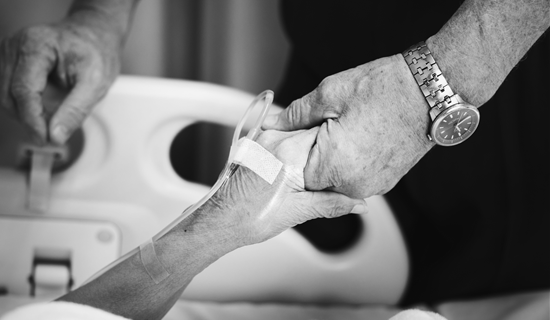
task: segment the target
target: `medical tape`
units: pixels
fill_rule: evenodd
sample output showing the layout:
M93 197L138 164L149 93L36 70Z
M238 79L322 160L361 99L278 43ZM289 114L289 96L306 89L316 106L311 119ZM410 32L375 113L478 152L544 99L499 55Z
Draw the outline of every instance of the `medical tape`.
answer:
M267 150L253 140L243 137L237 142L236 146L231 146L230 159L231 162L244 166L251 170L263 179L270 184L273 184L284 164Z
M170 276L170 274L163 265L158 258L155 248L153 240L149 238L149 240L140 246L140 251L141 261L146 271L155 283L158 284L165 279Z

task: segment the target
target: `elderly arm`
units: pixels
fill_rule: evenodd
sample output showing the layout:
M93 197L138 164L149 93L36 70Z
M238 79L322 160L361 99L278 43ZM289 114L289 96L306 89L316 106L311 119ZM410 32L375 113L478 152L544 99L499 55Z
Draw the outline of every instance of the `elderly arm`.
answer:
M430 122L428 113L429 107L400 53L370 62L325 78L315 90L294 102L283 112L276 116L266 119L265 128L285 130L303 129L322 124L316 144L313 148L305 172L306 188L312 190L330 189L355 197L366 197L387 192L435 145L426 138ZM510 71L550 24L550 2L546 0L519 1L515 0L488 1L484 0L468 0L436 35L427 40L428 45L454 92L459 94L467 101L479 107L491 97ZM419 23L430 23L428 17L423 20L419 18Z
M240 247L264 241L295 225L317 217L334 217L352 212L365 211L363 200L354 200L340 194L325 192L306 192L303 188L303 171L311 146L314 142L317 132L317 128L308 131L295 133L267 132L261 135L258 141L285 164L284 170L280 172L273 184L269 184L247 168L239 167L235 173L208 202L177 225L165 235L154 243L159 259L171 275L159 283L155 283L147 273L141 261L139 252L135 254L86 285L64 296L60 300L85 304L133 319L160 319L170 309L184 289L196 275L209 265L225 254Z
M39 25L26 28L3 40L0 50L0 105L22 121L31 131L38 142L44 143L48 141L62 145L81 124L94 106L105 94L119 72L121 50L130 28L132 17L139 0L76 0L71 6L66 17L61 22L45 25ZM48 84L57 87L63 98L59 105L43 106L42 95Z
M467 0L437 34L427 40L427 44L441 68L443 73L450 83L451 87L461 94L465 100L479 107L489 100L510 72L526 54L529 49L544 32L550 27L550 0Z

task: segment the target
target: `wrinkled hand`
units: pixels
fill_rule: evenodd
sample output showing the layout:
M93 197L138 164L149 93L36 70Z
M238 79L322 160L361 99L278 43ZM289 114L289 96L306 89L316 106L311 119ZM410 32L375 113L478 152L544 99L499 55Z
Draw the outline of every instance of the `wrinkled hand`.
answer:
M389 191L433 145L426 137L429 123L428 106L402 56L397 55L389 57L382 58L326 78L314 91L295 101L286 109L278 115L267 118L264 125L265 129L294 130L321 126L315 144L312 149L305 171L305 184L307 190L334 190L355 198L364 198Z
M241 166L223 187L213 197L207 204L222 210L208 210L203 218L212 222L204 222L208 225L207 230L223 228L237 235L243 245L261 242L270 238L282 232L287 229L311 219L323 217L330 218L337 217L351 212L358 213L366 213L366 204L363 200L351 199L344 195L328 191L313 192L304 190L303 179L303 171L308 159L308 155L316 139L318 128L308 130L291 132L267 131L262 133L257 142L273 154L284 163L284 167L272 185L271 185L247 168ZM220 212L219 216L212 212Z
M120 70L119 54L121 45L119 40L99 27L67 19L60 23L53 25L34 26L20 31L2 42L0 50L0 104L29 127L39 142L44 143L49 140L56 144L63 144L82 123L93 107L105 94ZM62 103L50 109L42 104L42 95L49 82L69 92ZM97 25L102 21L95 21Z

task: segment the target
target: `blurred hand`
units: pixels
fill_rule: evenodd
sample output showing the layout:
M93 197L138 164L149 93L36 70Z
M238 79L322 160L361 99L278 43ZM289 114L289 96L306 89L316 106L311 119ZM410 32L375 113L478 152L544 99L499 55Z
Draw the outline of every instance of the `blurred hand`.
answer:
M267 118L264 125L265 129L290 130L306 129L315 126L320 126L316 142L312 149L305 170L305 185L307 190L333 190L355 198L364 198L389 191L434 144L429 141L426 136L429 124L428 112L429 108L401 54L376 60L326 78L314 91L295 101L281 113Z
M308 156L317 136L318 127L305 131L286 132L270 131L263 132L257 141L284 163L284 167L272 185L271 185L247 168L241 166L224 186L211 199L207 204L223 210L208 210L204 216L207 220L214 219L209 228L224 228L242 241L241 245L257 243L271 238L287 229L311 219L323 217L328 218L336 217L350 213L366 213L366 204L363 200L351 199L344 195L328 191L312 192L304 190L303 171L307 162ZM219 216L213 212L220 212Z
M96 16L94 24L80 23L69 18L58 24L37 26L26 28L3 40L0 50L0 105L16 116L30 129L40 143L44 143L48 141L62 145L82 123L93 107L105 94L120 70L119 54L121 49L121 41L98 26L102 24L101 19ZM61 104L55 106L50 110L43 105L42 95L48 83L63 89L67 94Z

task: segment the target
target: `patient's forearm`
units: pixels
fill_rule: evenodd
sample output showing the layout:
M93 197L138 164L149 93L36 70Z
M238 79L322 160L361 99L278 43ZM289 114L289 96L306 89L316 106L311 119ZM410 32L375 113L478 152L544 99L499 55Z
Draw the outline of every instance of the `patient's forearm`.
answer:
M142 262L140 252L129 257L89 283L58 299L88 305L133 319L161 319L172 307L185 288L195 276L220 257L240 247L264 240L252 236L256 230L264 230L254 225L254 215L263 212L262 205L269 202L266 197L273 198L273 193L278 189L268 184L247 168L239 167L231 177L230 181L225 184L202 206L187 217L154 243L157 257L170 275L157 284L148 273ZM276 181L287 181L281 177ZM283 231L275 229L276 233ZM254 194L254 197L245 196Z
M466 0L455 14L436 35L427 40L427 44L454 91L460 94L467 101L477 106L481 105L488 101L498 88L512 69L550 25L550 1L546 0Z
M258 138L258 143L285 164L271 183L247 167L238 166L231 176L206 203L187 217L154 243L157 257L162 265L159 273L154 272L154 268L144 268L139 251L86 285L60 298L62 300L85 304L133 319L160 319L173 305L181 293L194 277L214 261L237 248L262 242L272 238L291 227L311 219L323 217L338 217L359 208L360 212L365 212L365 202L361 199L352 199L338 193L305 191L303 184L303 171L318 131L314 129L297 132L264 131ZM146 271L152 271L152 278Z
M160 319L167 313L177 300L185 288L197 274L220 257L236 248L238 245L227 227L216 222L216 217L229 214L221 211L215 206L205 205L183 221L155 243L156 252L159 259L171 275L157 285L146 271L141 261L139 252L135 254L91 282L58 299L88 305L116 314L133 319ZM201 217L208 216L207 220Z

